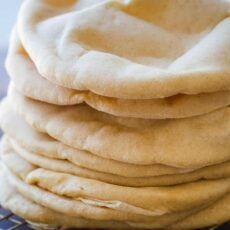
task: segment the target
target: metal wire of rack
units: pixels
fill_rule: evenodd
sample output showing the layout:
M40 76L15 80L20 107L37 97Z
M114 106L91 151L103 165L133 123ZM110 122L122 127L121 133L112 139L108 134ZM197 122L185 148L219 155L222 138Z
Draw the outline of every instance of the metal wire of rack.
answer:
M11 211L6 210L0 206L0 230L30 230L33 228L30 228L26 221L10 212Z

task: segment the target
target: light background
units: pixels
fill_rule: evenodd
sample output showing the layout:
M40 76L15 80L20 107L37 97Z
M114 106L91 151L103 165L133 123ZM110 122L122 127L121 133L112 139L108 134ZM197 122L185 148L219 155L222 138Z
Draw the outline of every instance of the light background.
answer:
M6 49L8 42L10 31L15 22L17 17L17 13L21 2L23 1L21 0L3 0L2 2L1 0L0 15L0 49Z
M22 0L3 0L1 1L0 14L0 98L4 96L6 92L6 88L8 83L8 78L5 69L4 65L6 53L7 51L10 33L10 32L12 28L15 23L17 17L17 13Z

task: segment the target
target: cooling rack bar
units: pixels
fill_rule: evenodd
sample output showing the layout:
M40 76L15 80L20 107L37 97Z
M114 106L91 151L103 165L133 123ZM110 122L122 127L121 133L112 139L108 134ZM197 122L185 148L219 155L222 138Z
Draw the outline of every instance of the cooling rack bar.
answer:
M9 211L4 209L0 206L0 230L31 230L31 229L23 219L13 214Z

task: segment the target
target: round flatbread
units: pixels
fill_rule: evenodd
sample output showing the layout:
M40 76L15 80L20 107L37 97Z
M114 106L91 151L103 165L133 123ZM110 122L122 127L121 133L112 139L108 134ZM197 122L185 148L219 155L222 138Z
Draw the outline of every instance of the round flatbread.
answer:
M115 175L108 173L104 173L80 167L67 161L54 159L41 156L34 153L30 152L18 145L15 141L11 139L11 142L14 147L19 155L27 161L34 165L44 168L56 171L73 174L79 176L98 180L113 184L119 185L136 187L151 186L160 186L173 185L196 181L202 179L206 179L208 180L213 179L228 178L230 175L230 162L223 163L216 165L203 168L190 173L177 174L161 176L143 177L127 177Z
M7 56L6 65L8 72L17 90L26 96L38 100L49 103L61 105L69 105L78 104L84 102L97 110L118 116L143 118L148 119L153 119L176 118L188 117L203 114L226 106L230 104L230 91L217 92L213 93L204 93L196 95L176 95L171 97L159 99L135 100L124 99L101 96L87 91L79 91L56 85L42 77L37 71L35 66L19 40L16 29L16 27L13 31L11 38L9 51Z
M42 156L50 158L63 160L67 160L72 163L81 167L88 168L97 171L104 172L127 177L144 177L164 175L176 174L194 171L195 169L176 168L164 165L157 164L153 165L142 165L130 164L117 161L100 157L97 156L89 152L70 147L58 141L46 134L37 131L28 125L23 118L16 113L9 107L5 107L5 109L0 111L0 125L2 129L6 134L12 138L23 147L29 151L33 152Z
M90 204L98 205L109 204L110 202L111 207L117 205L118 207L120 202L125 202L134 206L142 208L151 212L146 211L146 215L162 215L167 213L184 211L192 209L206 204L221 197L230 191L230 179L203 181L199 181L192 183L166 187L153 187L135 188L120 186L74 176L67 174L54 172L40 168L34 171L30 172L26 179L27 183L36 185L42 188L52 192L55 194L62 195L75 199L79 199ZM211 186L218 187L217 191Z
M230 157L229 151L230 147L230 106L205 115L189 118L172 120L152 120L121 118L112 116L92 109L86 105L82 105L65 107L64 111L62 107L43 103L25 97L13 90L10 91L9 96L10 102L14 109L25 117L26 121L36 129L46 133L65 144L79 149L86 150L98 156L119 161L136 164L162 164L176 167L193 168L202 167L227 161ZM9 103L7 101L3 104Z
M118 220L127 223L131 222L134 225L138 223L149 224L159 227L160 226L166 226L180 219L182 219L195 211L191 212L179 213L160 216L154 217L137 215L129 213L116 211L109 208L97 207L88 204L84 204L83 202L75 200L71 200L62 196L58 196L40 188L26 184L23 180L19 179L16 175L7 169L6 170L7 177L10 182L17 190L20 194L24 194L26 198L27 198L46 207L56 211L70 216L77 217L82 217L89 216L88 220L105 220L103 219L112 220Z
M63 228L68 227L97 227L108 229L114 228L118 229L124 228L126 229L132 226L135 228L145 228L150 229L157 226L153 224L135 223L135 224L130 222L126 224L122 222L97 221L82 219L65 215L54 211L38 204L18 193L15 188L11 185L7 179L7 175L3 172L1 167L0 172L0 181L2 188L0 191L0 202L5 208L9 209L18 215L30 221L37 222L39 223L39 227L48 227L53 227L62 226ZM230 195L228 194L214 204L192 216L188 217L183 220L177 222L170 226L171 229L186 228L194 228L207 227L213 225L224 223L224 222L229 220L229 203ZM160 227L167 226L162 224Z
M230 90L229 65L230 28L229 17L230 2L226 0L214 0L210 1L204 0L184 0L175 2L165 0L161 1L137 0L124 1L104 0L90 1L85 0L75 1L63 1L25 0L19 13L18 22L19 34L23 44L36 66L40 74L51 81L63 86L80 90L88 90L100 95L118 98L135 99L146 99L167 97L181 93L186 94L194 94Z
M62 227L63 229L72 227L83 228L106 228L104 229L113 228L125 228L125 229L129 228L129 225L121 222L103 221L88 220L86 219L69 216L63 214L52 210L38 204L32 201L25 197L21 194L17 192L15 188L11 185L7 179L7 175L0 168L0 182L1 186L0 195L0 202L3 207L10 210L17 215L27 220L27 221L39 223L39 226L45 228L53 228L58 229L56 228Z

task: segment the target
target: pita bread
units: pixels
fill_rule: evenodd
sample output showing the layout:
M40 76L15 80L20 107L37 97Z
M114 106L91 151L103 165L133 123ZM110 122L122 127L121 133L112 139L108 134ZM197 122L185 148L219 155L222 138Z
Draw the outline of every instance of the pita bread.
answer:
M188 210L204 205L212 200L215 200L221 197L225 194L229 192L230 188L230 179L226 179L213 181L200 181L192 183L167 187L152 187L136 188L114 185L89 179L73 176L69 174L59 173L39 168L39 169L33 171L27 176L26 181L27 183L36 185L55 194L69 197L73 199L80 198L80 200L97 200L103 203L111 202L111 206L116 203L123 202L142 208L146 210L151 210L148 215L157 215ZM215 191L212 186L217 186L219 191Z
M228 162L217 165L206 167L196 171L189 173L150 177L127 177L119 176L107 173L103 173L91 170L85 168L79 167L67 161L61 160L56 160L38 155L37 155L32 152L27 151L11 139L11 143L19 155L27 161L31 163L40 167L52 170L61 172L68 173L79 176L98 180L113 184L121 185L126 186L140 187L147 186L157 186L174 185L189 182L196 181L202 179L213 179L226 178L230 176L230 162Z
M156 216L154 217L137 215L129 213L123 212L118 212L117 210L113 210L109 208L97 207L87 204L87 205L82 202L77 200L73 200L60 196L54 194L42 189L35 186L29 185L24 182L20 179L13 173L7 169L5 169L7 177L10 183L16 188L19 193L24 195L26 198L31 200L44 206L67 215L78 217L82 217L89 216L88 220L100 220L105 219L122 221L129 224L129 219L133 225L140 223L150 224L156 226L165 226L176 221L185 217L194 212L190 212L171 214L160 216Z
M118 116L133 117L152 119L177 118L186 117L203 114L226 106L230 104L230 91L211 93L206 93L195 95L178 95L171 97L160 99L137 100L133 100L114 98L97 95L91 92L84 92L66 88L52 83L41 76L37 71L32 61L23 47L19 39L15 28L12 34L9 51L7 56L6 65L9 74L17 90L26 96L38 100L49 103L61 105L69 105L82 103L83 101L97 110Z
M28 221L36 222L43 225L45 228L49 227L53 227L56 229L59 227L65 228L74 227L83 228L81 227L94 228L106 228L104 229L113 228L124 228L126 229L130 227L127 224L123 223L108 221L100 221L90 220L90 221L86 219L73 217L61 214L52 210L35 203L32 201L26 198L15 190L15 188L10 185L7 179L7 175L4 174L2 169L0 169L0 182L1 186L0 195L0 201L1 205L7 209L9 209L14 213L27 220Z
M73 106L65 107L64 111L62 107L43 103L27 98L18 93L14 90L9 91L9 99L11 104L15 110L25 117L26 121L37 130L46 133L65 144L80 149L88 151L98 156L128 163L139 164L162 164L176 167L193 168L202 167L227 161L230 157L229 151L230 147L230 131L229 127L230 123L230 106L205 115L185 119L167 120L151 120L124 118L115 117L101 112L96 111L85 105ZM2 106L3 109L9 102L5 101Z
M2 188L0 191L0 203L6 208L12 210L16 214L30 221L48 224L49 226L52 225L52 227L62 226L62 228L69 227L97 227L109 229L114 228L121 228L125 223L116 222L100 221L87 220L64 215L42 206L37 204L30 200L26 198L19 193L10 185L8 180L6 180L7 176L0 169L0 181ZM178 229L179 228L188 228L192 226L195 228L204 227L222 223L228 220L230 218L228 217L224 219L223 217L230 213L227 209L230 205L228 205L230 201L229 200L230 195L226 195L223 199L221 199L208 208L203 210L200 212L174 224L170 228ZM135 223L135 225L130 222L128 223L132 226L139 227L143 228L145 224L139 224ZM153 228L149 224L146 228ZM204 220L198 223L199 219ZM126 230L128 228L128 224L125 227ZM220 217L222 217L221 222L220 221ZM193 221L191 224L191 219Z
M23 4L19 13L18 22L19 34L23 44L36 66L40 74L51 81L63 86L80 90L88 90L100 95L118 98L137 99L163 98L178 94L195 94L207 92L230 90L229 66L230 62L228 49L230 45L230 31L229 14L230 2L226 0L201 0L183 0L175 2L167 1L132 0L126 1L103 0L91 1L83 0L77 1L62 1L26 0Z
M64 146L64 148L56 148L56 146L63 146L61 143L56 141L45 134L35 132L28 126L22 126L26 123L22 119L13 112L5 110L1 110L0 116L1 126L6 133L12 137L11 141L19 154L28 161L41 167L57 171L65 172L89 178L98 179L110 183L121 185L138 187L141 186L150 186L169 185L195 181L203 178L210 179L224 178L230 176L230 162L220 164L202 168L191 172L187 171L187 173L178 172L176 174L165 176L141 176L136 173L136 177L130 176L123 176L111 173L105 170L104 173L99 173L98 164L95 163L94 170L88 170L88 167L79 167L78 164L72 164L68 161L64 160L62 156L68 152L72 153L71 155L76 155L79 151L74 149ZM151 173L151 165L147 166L142 166L136 168L146 167ZM102 159L100 166L100 168L103 167L102 163L107 161ZM126 164L123 163L125 171L125 165L127 165L127 171L129 168L130 164ZM109 165L114 166L112 163L108 159ZM24 131L18 134L16 130ZM56 156L62 152L61 157ZM35 154L38 150L39 154ZM117 161L115 165L119 165ZM131 171L135 171L134 167ZM46 145L42 146L43 142ZM63 151L57 149L63 149Z
M149 119L158 119L179 118L183 118L188 117L195 116L207 113L226 106L230 104L230 95L229 91L222 91L214 93L206 93L189 96L182 94L177 95L162 99L135 100L128 100L104 97L95 94L89 93L86 100L85 100L88 105L97 110L108 113L112 115L123 117L129 117Z
M164 175L175 174L183 173L196 170L194 169L186 169L174 168L169 166L163 165L139 165L129 164L108 159L97 156L86 151L75 149L61 143L44 133L39 132L29 126L22 117L15 113L12 109L5 107L5 109L0 111L0 125L4 132L9 136L15 140L16 142L29 151L50 158L63 160L67 160L72 163L81 167L122 176L131 177L144 177Z
M14 150L11 146L9 142L5 139L2 144L3 145L2 158L6 166L29 184L33 184L45 190L64 197L81 200L83 203L90 204L94 206L101 206L128 212L153 216L158 216L169 213L180 212L197 208L220 198L230 190L230 178L207 181L202 180L197 182L174 186L166 187L151 187L135 188L115 185L81 177L73 176L69 174L52 171L40 168L28 171L28 167L23 168L18 165L18 157ZM25 174L25 177L20 176ZM33 167L31 164L30 169Z
M27 198L33 201L58 212L75 217L85 218L91 220L121 220L123 221L139 217L137 221L141 221L143 218L148 220L152 218L150 217L144 216L126 212L123 212L109 208L93 206L88 204L85 204L81 201L76 200L72 199L72 200L67 198L63 196L58 196L45 190L41 189L38 187L29 185L24 182L14 174L7 169L7 175L10 182L19 192L20 194L24 194Z

